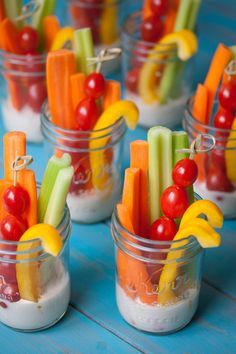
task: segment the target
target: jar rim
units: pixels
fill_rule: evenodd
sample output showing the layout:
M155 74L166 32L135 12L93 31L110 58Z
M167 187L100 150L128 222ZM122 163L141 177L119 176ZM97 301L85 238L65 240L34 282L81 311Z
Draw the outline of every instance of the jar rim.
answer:
M193 126L196 125L200 127L199 131L204 131L209 129L214 132L217 133L236 133L236 130L230 129L217 128L213 126L204 124L199 121L193 116L192 109L194 100L194 96L191 96L187 101L184 115L186 119L186 115L187 113L191 121L191 125ZM214 105L218 103L218 102L216 99L214 102ZM227 140L229 140L228 137Z
M138 44L147 46L147 49L137 47L136 49L135 47L136 52L142 54L152 52L153 54L158 53L156 54L160 54L162 53L166 55L172 54L174 55L174 59L178 57L177 54L177 46L175 43L169 44L160 43L154 42L150 42L143 40L139 38L134 38L133 33L130 33L131 23L131 21L133 21L137 18L141 17L142 12L140 11L135 11L135 12L129 15L124 22L121 32L124 37L130 41L128 42L134 45L134 46ZM124 40L122 40L122 47L124 43ZM153 51L153 47L158 48L154 50ZM127 48L123 48L123 50L125 49Z
M120 3L122 3L123 0L114 0L108 3L110 4L103 4L105 3L97 4L86 3L86 0L69 0L70 3L74 3L72 4L77 7L88 8L88 9L92 8L101 9L105 7L107 8L112 6L117 5Z
M14 256L21 255L29 255L36 253L40 253L40 255L36 257L17 261L20 263L28 262L32 262L46 258L50 255L44 251L42 245L38 245L38 242L40 242L39 238L30 240L24 241L14 241L0 240L0 246L0 262L3 262L1 255L10 255ZM61 222L59 224L56 228L62 237L63 245L63 249L69 238L71 229L70 211L66 204ZM29 250L19 252L11 250L12 247L16 248L20 245L31 245L35 243L36 247L32 248ZM7 259L8 263L17 263L16 259ZM41 184L37 182L37 189L39 190ZM6 259L3 261L6 262Z

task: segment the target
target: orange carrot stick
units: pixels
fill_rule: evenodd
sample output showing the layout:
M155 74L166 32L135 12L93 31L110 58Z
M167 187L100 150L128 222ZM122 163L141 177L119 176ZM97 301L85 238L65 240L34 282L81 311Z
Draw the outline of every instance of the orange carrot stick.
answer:
M43 22L43 30L44 40L47 52L48 51L49 51L51 47L55 37L60 28L59 22L57 16L53 15L49 15L49 16L44 17Z
M85 98L86 98L86 95L84 89L85 82L86 76L84 73L76 73L70 77L71 85L72 100L73 104L73 109L75 110L79 102Z
M18 31L17 27L14 24L9 18L5 18L1 23L0 21L0 29L1 45L3 50L16 54L21 54L22 52L19 42L19 38Z
M103 100L103 111L107 109L110 105L120 100L121 98L121 86L119 82L111 80L107 80L106 82L106 86L104 95Z
M3 153L4 157L4 179L7 181L13 181L13 175L12 164L16 157L26 155L26 137L24 133L22 132L10 132L6 134L5 134L3 138L3 143L4 149Z
M8 212L5 209L2 202L3 195L6 189L12 185L12 182L11 182L4 180L0 180L0 201L1 199L0 206L0 222L7 214L8 216Z
M143 11L142 15L143 19L145 19L152 15L152 11L150 6L151 2L150 0L144 0Z
M177 15L177 11L171 9L167 14L164 21L163 36L167 35L168 33L172 33L174 31L174 27L176 20Z
M142 302L150 304L157 301L157 297L153 292L153 286L151 282L150 277L147 271L145 264L133 257L127 254L120 250L118 250L117 257L117 269L119 282L122 287L128 296L132 298L138 296ZM123 227L131 233L135 233L133 227L129 212L128 207L122 204L117 205L118 216L119 220ZM126 245L127 249L137 255L141 255L141 251L138 250L131 246ZM126 232L122 232L123 237L128 241L136 243ZM131 292L129 289L135 290Z
M76 125L74 117L74 112L72 100L71 87L70 77L76 72L75 58L74 53L70 51L65 49L60 50L51 52L48 55L46 72L47 70L47 84L49 105L52 117L53 123L63 128L68 129L76 129Z
M232 57L232 53L229 48L220 43L214 55L207 75L204 84L209 93L209 95L208 100L209 98L207 117L207 124L209 123L212 112L212 110L216 93L217 90L225 68Z
M22 216L28 223L28 227L30 227L35 224L37 223L37 193L35 176L34 171L25 169L20 171L19 171L17 175L17 183L24 189L28 192L30 201L29 206Z
M138 140L134 141L130 145L130 166L133 168L139 168L141 172L140 173L140 181L139 190L140 200L138 204L139 206L139 222L140 236L147 237L149 233L149 224L148 201L148 145L147 141Z
M140 194L139 196L140 188L140 180L141 170L138 168L127 168L125 171L124 185L123 189L122 202L128 209L128 210L134 230L136 234L139 234L139 212Z

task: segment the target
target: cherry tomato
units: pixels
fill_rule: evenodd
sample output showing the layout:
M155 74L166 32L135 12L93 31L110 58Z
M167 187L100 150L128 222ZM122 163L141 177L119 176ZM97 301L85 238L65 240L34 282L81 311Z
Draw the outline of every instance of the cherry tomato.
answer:
M24 222L21 219L9 214L2 219L0 223L0 237L5 240L12 241L18 241L22 235L25 231L26 230Z
M16 270L15 265L14 263L10 263L11 261L14 262L15 258L16 258L15 255L9 254L2 254L1 256L2 262L0 262L0 275L5 279L3 280L7 283L15 283L16 281ZM16 246L15 246L8 250L14 252L16 251ZM5 251L5 247L4 245L4 249Z
M29 26L25 26L19 33L19 39L20 45L24 54L26 54L33 51L34 52L38 46L39 42L39 37L37 31L33 28Z
M39 113L41 110L42 105L47 96L47 93L46 84L44 80L42 80L31 84L28 88L28 91L27 102L34 112Z
M214 127L222 129L231 129L233 122L234 118L234 114L230 111L227 110L223 108L220 108L214 117L213 122Z
M20 296L17 284L16 282L14 283L4 285L1 289L0 298L7 300L10 302L16 302L20 300Z
M179 218L183 215L185 211L188 207L188 196L186 190L182 187L175 185L171 185L173 186L168 187L163 193L161 197L161 206L163 214L168 217L172 219Z
M137 67L135 68L134 68L130 71L127 74L126 78L126 82L125 82L127 90L128 90L134 93L137 93L138 89L138 85L140 70L141 69Z
M3 203L5 210L14 215L18 216L24 213L24 212L27 208L29 205L29 195L27 191L18 185L16 186L12 186L6 189L6 190L3 195Z
M230 81L227 83L222 85L220 89L218 97L219 99L219 101L222 107L232 112L236 111L236 84Z
M92 130L96 122L99 115L99 111L96 102L93 98L85 98L77 105L75 115L76 113L76 119L78 126L78 130L84 130L82 131Z
M214 166L208 170L208 174L206 176L206 185L208 190L213 191L230 192L234 191L234 187L231 182L228 178L226 172Z
M177 185L185 188L191 186L196 181L198 174L198 168L196 163L193 159L186 158L177 162L174 167L172 174L173 182Z
M169 6L168 0L151 0L150 5L151 9L156 16L162 16L166 14L168 9L168 4Z
M88 76L85 81L85 92L87 96L92 98L97 99L103 95L105 91L105 81L104 76L100 73L93 73L89 75Z
M156 18L156 16L151 16L147 18L142 22L140 32L141 30L141 39L148 42L156 42L161 37L163 29L163 24L161 20Z
M177 231L177 227L175 221L172 219L162 216L151 225L150 235L150 239L152 240L163 241L172 241Z
M91 170L89 160L89 156L87 155L78 159L78 153L77 155L77 160L73 161L74 173L72 181L70 188L70 193L78 193L84 190L88 190L90 189L91 177Z

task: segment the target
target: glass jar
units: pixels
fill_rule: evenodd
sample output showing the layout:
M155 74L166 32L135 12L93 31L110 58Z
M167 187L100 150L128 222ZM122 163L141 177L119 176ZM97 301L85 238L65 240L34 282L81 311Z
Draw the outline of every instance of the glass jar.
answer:
M177 55L177 48L175 44L159 44L147 42L140 39L140 30L142 17L140 12L134 12L126 21L123 26L121 35L122 47L122 69L123 81L125 89L125 98L131 100L136 103L140 111L139 124L145 127L150 127L158 125L162 125L172 129L181 123L182 117L187 100L193 88L194 61L193 57L186 62L181 61Z
M195 238L191 236L180 241L164 242L153 241L130 233L122 226L119 220L116 208L112 218L111 230L115 245L116 271L116 299L118 308L123 318L131 325L140 330L160 334L169 334L179 330L189 323L196 311L198 304L199 294L201 283L203 250Z
M91 28L95 49L95 53L98 55L102 49L108 49L114 47L119 47L120 43L120 21L119 17L120 13L121 0L101 0L96 2L84 0L69 0L68 3L70 17L70 21L73 28L78 29L87 27ZM107 63L102 70L104 74L112 73L118 70L120 65L120 60L118 58Z
M190 99L186 107L183 120L183 127L188 133L190 142L195 139L198 134L211 134L215 139L215 146L211 151L195 155L195 161L197 162L199 172L197 181L195 182L194 189L203 199L207 199L213 201L219 206L223 213L225 218L236 218L236 170L235 166L236 156L236 130L230 130L215 128L209 125L204 125L194 118L192 113L193 99ZM213 110L213 117L217 109L217 104L216 101Z
M99 222L111 216L114 206L120 197L121 189L122 159L123 155L124 135L127 128L123 118L119 119L116 123L103 129L95 131L79 131L62 129L51 122L51 118L47 103L43 107L41 118L42 131L45 141L46 154L50 157L53 153L60 157L64 152L71 154L72 164L75 170L67 201L73 221L84 223L92 223Z
M45 55L17 55L4 51L0 51L0 69L1 79L0 83L1 93L1 101L2 117L4 126L7 131L15 131L17 130L25 132L28 142L38 143L42 142L43 137L42 136L40 126L40 113L42 104L47 95L46 84L46 75L45 71L46 57Z
M42 330L53 325L63 317L68 307L70 296L69 255L69 240L71 228L70 216L68 208L66 207L63 218L60 224L57 228L63 240L63 247L58 257L54 257L46 253L43 249L39 240L20 242L0 241L0 322L16 330L27 332ZM28 249L22 252L17 251L17 247L24 243Z

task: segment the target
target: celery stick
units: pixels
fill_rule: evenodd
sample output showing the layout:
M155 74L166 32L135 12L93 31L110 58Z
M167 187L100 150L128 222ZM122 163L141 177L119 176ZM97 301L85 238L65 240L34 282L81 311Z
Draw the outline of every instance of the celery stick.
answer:
M165 67L163 76L161 80L160 87L159 92L160 90L159 96L159 100L160 104L165 104L168 99L171 95L171 92L173 84L173 78L175 77L177 68L177 63L175 62L170 62Z
M4 0L4 5L5 13L9 19L13 20L21 14L22 2L22 0Z
M77 70L87 75L90 73L95 71L95 66L93 65L88 65L89 63L86 58L91 58L95 56L92 36L91 29L89 28L82 28L84 29L79 29L74 32L74 48L77 66Z
M172 176L171 178L172 170L172 132L168 128L162 127L152 127L148 132L149 156L149 176L150 198L150 219L151 223L153 222L161 216L160 199L163 192L166 188L172 184Z
M44 218L47 208L50 197L51 194L58 174L60 170L69 166L70 166L71 162L71 156L68 154L62 154L64 155L60 158L55 157L57 156L52 156L48 162L47 167L46 167L39 196L38 201L38 223L43 222Z
M62 219L65 206L66 202L66 199L71 183L74 172L73 166L69 166L60 170L58 174L51 194L45 215L44 219L44 223L50 224L56 227L58 226Z
M32 25L39 33L41 37L43 34L43 18L54 13L56 2L56 0L37 0L37 2L36 3L40 5L39 9L32 15ZM6 0L8 1L10 0Z
M186 132L182 131L177 131L172 133L172 142L173 162L173 167L179 160L190 157L189 156L189 153L180 153L176 151L185 148L189 148L188 136ZM187 188L188 197L189 201L189 204L192 204L194 201L194 193L193 186Z
M174 32L177 31L179 31L187 28L188 20L188 19L190 15L190 11L192 4L192 0L181 0L180 3L179 7L175 24L174 28Z
M187 23L187 29L194 31L195 29L197 18L199 11L201 3L201 0L192 0L192 4L190 14Z

